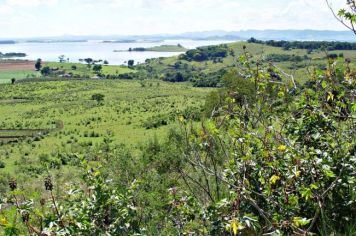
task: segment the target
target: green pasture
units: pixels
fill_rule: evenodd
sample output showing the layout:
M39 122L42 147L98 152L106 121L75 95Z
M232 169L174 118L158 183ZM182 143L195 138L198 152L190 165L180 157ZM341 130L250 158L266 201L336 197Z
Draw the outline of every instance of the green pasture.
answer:
M88 76L90 77L95 76L95 72L92 70L92 66L89 67L87 64L77 63L65 63L53 62L49 62L44 64L44 66L48 66L51 68L57 68L60 70L64 71L64 73L73 73L73 75ZM103 65L102 70L102 74L106 75L110 74L111 75L117 75L133 72L135 71L125 66L107 65ZM75 70L73 66L77 67L76 68Z
M286 54L290 55L303 56L307 55L310 59L299 62L283 62L275 63L278 67L288 74L292 75L301 82L305 82L305 75L315 67L325 66L327 61L326 59L326 53L323 51L315 51L309 54L308 55L307 50L301 49L284 50L283 48L279 48L266 45L244 42L228 43L229 50L234 52L234 56L230 55L223 59L222 62L204 61L201 62L193 61L188 62L183 60L183 62L203 72L208 73L214 72L227 67L234 67L239 57L244 54L243 46L246 46L246 50L254 61L260 60L271 54ZM153 59L147 64L159 74L165 72L169 68L173 68L175 63L179 60L179 56ZM328 51L329 54L343 54L343 57L338 59L337 63L344 63L346 58L350 58L352 62L352 68L356 69L356 51L347 50L343 51Z
M157 46L149 48L146 48L146 51L165 52L185 52L189 49L187 49L181 46L177 45L160 45L162 46Z
M176 119L169 120L168 124L152 129L147 129L142 125L153 117L160 115L164 116L168 115L177 116L185 109L190 107L198 110L203 106L205 97L213 89L204 89L194 88L188 83L175 84L157 81L93 80L87 81L36 82L0 86L0 129L53 129L54 123L58 120L62 121L64 125L63 130L53 131L37 140L30 139L16 143L2 144L0 151L0 160L4 162L7 168L0 170L0 172L12 173L22 167L24 157L30 166L36 164L40 155L49 155L55 153L75 153L80 155L84 149L100 144L106 138L112 139L113 144L124 144L129 146L132 150L136 150L149 139L155 136L159 139L163 139L169 129L177 125ZM98 93L105 95L104 101L99 103L92 99L92 95ZM16 102L15 97L25 99L27 102ZM0 135L5 135L3 131Z
M10 83L12 78L14 78L17 80L31 77L31 78L40 76L40 73L37 72L33 70L15 70L13 71L0 71L0 83Z

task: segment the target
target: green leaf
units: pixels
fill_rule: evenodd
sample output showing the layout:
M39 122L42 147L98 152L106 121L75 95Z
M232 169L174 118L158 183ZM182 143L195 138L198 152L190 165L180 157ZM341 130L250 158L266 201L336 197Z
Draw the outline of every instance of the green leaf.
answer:
M293 225L297 227L302 227L307 225L310 224L311 220L309 219L298 217L294 217L293 220Z

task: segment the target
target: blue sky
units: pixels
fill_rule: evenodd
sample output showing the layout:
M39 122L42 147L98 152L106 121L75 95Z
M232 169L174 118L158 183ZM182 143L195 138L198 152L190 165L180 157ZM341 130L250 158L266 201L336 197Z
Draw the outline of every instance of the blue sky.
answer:
M75 35L138 35L162 33L178 33L196 31L219 30L268 29L326 29L341 30L345 29L333 17L326 5L324 0L0 0L0 38L17 37L48 36L57 36L66 34ZM332 0L334 8L342 7L345 0Z

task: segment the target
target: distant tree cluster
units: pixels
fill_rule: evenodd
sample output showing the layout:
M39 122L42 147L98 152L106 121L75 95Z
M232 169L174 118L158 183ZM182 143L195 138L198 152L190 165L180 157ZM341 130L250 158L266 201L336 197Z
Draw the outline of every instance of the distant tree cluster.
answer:
M344 42L338 42L316 41L280 41L270 40L266 41L258 40L254 38L250 38L247 43L253 43L262 44L275 47L279 47L285 49L285 50L296 49L302 49L313 50L324 49L329 51L336 50L356 50L356 43Z
M221 87L222 85L222 79L227 72L229 70L225 68L215 72L209 73L202 73L198 76L192 79L193 86L196 87Z
M123 74L109 74L104 77L107 79L115 79L130 80L137 79L137 77L135 73L125 73Z
M266 61L281 62L291 61L292 62L301 62L301 61L310 59L307 55L301 56L297 55L281 54L268 54L265 59Z
M130 53L132 51L141 52L146 51L146 48L142 47L139 47L135 48L129 48Z
M24 53L16 53L12 52L8 53L4 53L0 52L0 58L4 58L19 57L25 57L28 56Z
M198 47L200 48L190 50L186 52L186 54L181 55L180 58L181 59L189 61L197 61L201 62L202 61L213 60L219 58L223 58L227 57L229 53L228 46L226 45L218 45L218 46Z

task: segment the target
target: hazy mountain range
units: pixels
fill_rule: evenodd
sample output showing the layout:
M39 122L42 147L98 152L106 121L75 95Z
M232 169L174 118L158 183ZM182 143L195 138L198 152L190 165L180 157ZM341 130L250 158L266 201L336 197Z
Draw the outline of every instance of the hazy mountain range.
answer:
M314 40L317 41L356 41L356 37L352 32L348 31L313 30L243 30L239 31L213 31L191 32L180 34L166 34L144 35L125 35L127 36L113 35L101 36L95 35L81 36L67 35L54 37L38 38L29 38L17 39L3 38L3 40L13 40L19 42L23 41L40 40L67 41L96 40L160 40L181 39L204 40L246 40L252 37L262 40L274 40L303 41L301 40L310 41Z

